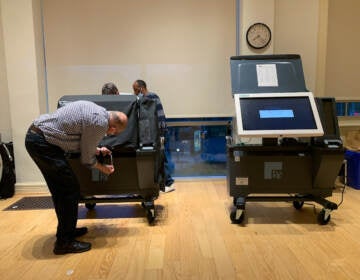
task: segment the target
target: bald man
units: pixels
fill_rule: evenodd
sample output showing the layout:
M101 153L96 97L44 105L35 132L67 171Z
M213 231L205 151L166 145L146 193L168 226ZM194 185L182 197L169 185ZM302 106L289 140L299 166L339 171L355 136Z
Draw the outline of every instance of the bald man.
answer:
M54 113L42 115L33 122L27 132L25 142L26 150L39 168L46 181L52 197L58 221L56 236L57 237L53 252L57 254L78 253L87 251L91 249L91 243L78 241L74 239L87 233L87 227L76 228L78 216L78 204L80 196L80 185L66 158L65 153L81 153L81 162L89 168L95 168L108 175L114 172L114 165L102 164L97 161L96 157L100 152L104 155L112 153L106 147L98 148L99 143L105 135L116 135L122 132L127 127L127 117L124 113L115 111L108 111L104 108L88 101L76 101L57 109Z

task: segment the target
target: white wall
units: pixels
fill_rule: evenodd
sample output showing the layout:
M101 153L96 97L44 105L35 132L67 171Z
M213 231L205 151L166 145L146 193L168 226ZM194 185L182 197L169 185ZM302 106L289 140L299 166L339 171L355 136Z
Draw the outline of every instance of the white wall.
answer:
M100 94L100 89L105 82L114 81L121 92L132 92L132 83L139 78L147 82L150 90L159 94L168 117L201 116L230 116L233 110L230 86L230 76L229 57L235 54L235 0L211 0L203 1L185 0L179 1L157 0L102 0L63 0L61 1L44 1L44 23L45 27L49 101L50 108L54 109L60 97L67 94Z
M302 58L303 67L306 85L308 89L316 95L317 58L318 31L319 15L319 0L276 0L275 2L274 53L279 54L287 54L291 53L296 54L300 54Z
M317 82L317 76L322 74L325 70L319 69L318 52L319 41L325 41L326 38L320 40L319 35L320 12L319 10L320 4L324 0L304 0L300 1L296 0L241 0L241 8L240 55L268 54L300 54L302 59L305 81L308 89L316 94ZM245 35L248 27L256 22L262 22L268 25L272 32L272 40L267 48L259 50L252 49L247 45ZM323 95L322 91L319 95Z
M240 13L240 22L241 20L240 29L240 54L243 55L273 54L274 42L274 36L277 36L274 32L275 0L241 0ZM253 24L258 22L262 22L269 26L272 32L272 39L269 44L265 49L257 50L251 48L247 45L246 38L246 33L249 27Z
M8 142L12 140L11 126L10 117L10 113L9 98L7 78L7 73L5 57L4 43L3 30L2 17L1 8L0 4L0 101L1 99L0 106L0 127L1 141Z
M38 68L43 64L43 57L39 57L40 51L37 50L38 46L38 42L35 29L42 27L35 24L40 22L34 19L34 15L38 14L39 0L30 1L26 0L1 0L1 10L4 44L4 52L9 92L9 99L10 111L9 118L12 124L12 132L15 154L17 185L25 184L36 185L43 184L44 181L38 169L26 152L24 144L25 134L30 124L40 113L40 106L44 92L40 91L43 87L39 85L43 79L38 75L43 75L44 71Z
M343 0L341 1L329 1L329 20L328 31L326 77L325 82L327 95L337 97L341 99L360 99L360 85L359 81L360 75L359 73L360 59L358 52L360 44L360 38L359 34L360 20L359 14L360 10L360 0Z

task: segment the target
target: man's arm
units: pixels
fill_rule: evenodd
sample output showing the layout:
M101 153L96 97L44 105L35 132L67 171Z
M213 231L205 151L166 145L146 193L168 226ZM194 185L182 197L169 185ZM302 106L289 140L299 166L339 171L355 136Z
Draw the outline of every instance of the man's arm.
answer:
M98 162L95 156L101 153L104 155L112 153L105 147L98 148L97 146L98 144L104 136L106 132L106 127L100 125L96 125L92 124L93 125L86 125L83 127L80 141L81 163L91 168L95 168L106 174L111 174L114 170L113 166L107 165L103 165Z

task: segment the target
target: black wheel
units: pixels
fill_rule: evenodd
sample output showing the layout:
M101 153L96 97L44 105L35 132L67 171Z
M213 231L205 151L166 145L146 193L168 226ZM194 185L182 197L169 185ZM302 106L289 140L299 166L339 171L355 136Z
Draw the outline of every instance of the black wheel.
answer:
M90 210L93 210L95 208L96 204L97 203L85 203L85 207Z
M304 201L299 201L295 200L294 202L293 200L293 205L295 209L299 210L303 207L304 203Z
M318 223L321 225L325 225L329 223L327 222L329 222L331 218L330 214L329 213L326 218L326 211L325 209L322 209L319 213L317 217Z
M15 181L16 181L14 160L13 149L12 143L8 143L8 144L0 142L0 198L5 199L3 198L8 198L13 196L15 191Z
M238 209L235 209L231 211L230 216L230 220L231 218L232 223L237 224L243 223L242 222L244 218L244 210ZM237 210L242 211L240 215L240 216L237 217L237 211L239 211Z
M147 209L147 216L148 222L150 225L154 223L155 217L155 209L153 208L149 208L151 209Z
M237 198L235 197L233 197L233 205L236 206L236 204Z

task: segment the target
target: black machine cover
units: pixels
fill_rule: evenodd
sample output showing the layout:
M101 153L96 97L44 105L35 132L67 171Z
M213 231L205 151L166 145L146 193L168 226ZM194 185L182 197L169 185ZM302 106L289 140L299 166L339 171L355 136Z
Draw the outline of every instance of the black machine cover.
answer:
M131 154L136 155L136 151L143 148L148 148L152 149L156 152L155 159L156 163L155 174L155 181L162 185L164 181L164 152L161 145L159 128L158 124L156 106L156 102L152 99L146 97L138 98L134 95L67 95L60 98L58 102L58 107L65 106L67 103L82 100L90 101L109 110L116 111L122 111L128 116L128 124L126 129L121 134L114 136L105 136L100 143L99 146L105 146L112 150L115 157L120 156L125 153L128 155Z

